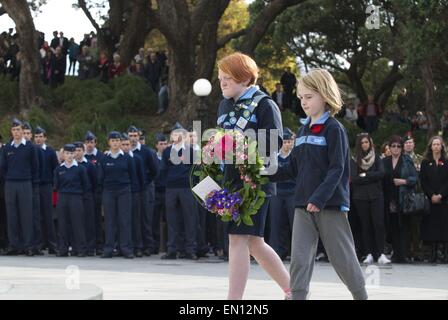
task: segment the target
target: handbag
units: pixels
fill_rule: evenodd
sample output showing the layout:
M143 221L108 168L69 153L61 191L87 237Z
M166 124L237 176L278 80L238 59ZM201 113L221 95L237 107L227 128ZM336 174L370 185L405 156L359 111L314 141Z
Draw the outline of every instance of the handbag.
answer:
M402 212L409 215L416 214L429 214L430 204L428 199L424 193L422 192L417 193L415 192L409 192L404 195Z

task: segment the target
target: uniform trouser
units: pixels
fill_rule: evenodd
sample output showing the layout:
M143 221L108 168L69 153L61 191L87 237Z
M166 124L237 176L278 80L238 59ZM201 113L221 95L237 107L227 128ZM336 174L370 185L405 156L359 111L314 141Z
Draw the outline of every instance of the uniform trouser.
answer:
M168 234L167 253L174 253L178 251L177 238L180 231L178 229L178 220L182 217L184 223L185 249L186 253L196 253L197 245L196 241L197 223L197 205L189 188L166 188L166 215L168 230Z
M42 247L55 250L57 246L57 242L55 228L53 218L52 192L52 184L45 184L39 186L40 200L40 211L42 223L41 222L42 230Z
M384 201L382 197L371 200L361 200L355 199L354 203L356 207L356 211L360 220L361 226L361 231L364 253L365 255L372 254L376 259L384 252L385 238L384 215Z
M86 244L88 253L93 253L96 248L96 236L95 215L95 211L94 192L89 192L84 195L84 216L85 226Z
M33 193L31 181L21 182L17 182L5 181L5 199L7 214L7 226L9 245L12 250L32 250L34 242L33 231L34 227L33 212Z
M132 209L130 188L128 187L121 190L113 191L103 190L103 202L105 222L105 237L104 254L111 254L115 247L116 234L118 231L119 239L119 247L122 254L125 255L133 254L131 229L132 231L132 222L131 209Z
M315 261L316 250L319 237L320 236L324 245L330 261L339 277L351 292L354 299L367 299L367 295L363 273L356 256L353 238L348 221L346 213L332 210L322 210L318 213L309 214L303 209L296 209L294 219L292 241L291 266L290 265L292 298L296 300L303 300L307 297Z
M4 184L1 189L3 190L2 194L0 194L0 248L6 248L8 244L7 228L6 209L4 194Z
M270 231L269 244L277 253L281 257L286 257L289 251L290 237L293 224L295 206L293 194L287 193L278 193L278 195L271 198L269 206Z
M132 194L131 192L132 212L132 240L133 246L135 250L142 250L143 247L141 227L140 228L141 214L141 192L133 192Z
M201 206L197 204L196 205L198 212L197 234L197 253L200 254L204 254L208 253L209 249L206 237L206 218L207 214L209 214L207 210Z
M37 250L41 250L42 246L42 218L40 210L40 186L38 185L33 185L32 190L33 188L32 202L34 203L32 204L33 210L33 238L34 236L33 245L33 249Z
M153 225L152 229L154 241L155 246L154 247L157 252L160 248L161 242L161 233L162 221L166 221L165 214L165 190L161 191L156 190L155 195L154 210L154 214ZM164 248L166 244L163 244Z
M154 184L152 183L142 191L141 214L141 222L140 229L142 233L143 247L144 249L148 249L153 251L154 247L154 243L152 231L153 220L154 210Z
M389 213L390 233L393 252L393 258L396 259L401 260L408 257L409 251L409 231L410 217L401 213Z
M96 250L102 250L104 245L104 236L103 221L102 200L102 192L100 191L96 191L94 196L95 214L95 228L96 246Z
M77 253L86 253L86 239L85 232L84 209L83 196L78 194L69 194L59 193L57 206L58 220L59 244L59 254L65 254L68 252L69 242L69 236L73 234L73 244L76 249Z

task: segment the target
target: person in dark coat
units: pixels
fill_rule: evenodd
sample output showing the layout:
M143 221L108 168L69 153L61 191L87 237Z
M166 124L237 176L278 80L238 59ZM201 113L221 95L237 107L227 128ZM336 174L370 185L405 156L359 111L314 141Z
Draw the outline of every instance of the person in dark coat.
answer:
M219 104L217 124L222 128L232 130L259 132L264 129L271 134L260 134L258 137L264 145L269 158L275 157L283 142L282 135L283 130L279 108L271 98L259 90L255 85L258 75L258 68L254 60L248 56L240 53L235 53L225 57L218 62L218 77L224 98ZM229 284L228 299L241 299L244 293L250 265L250 256L251 254L279 285L289 300L291 296L290 285L290 277L280 258L270 246L264 241L264 232L268 209L271 196L276 194L276 185L271 182L262 187L267 196L263 205L253 217L253 225L249 226L243 223L238 225L232 221L226 223L226 232L229 236ZM231 182L233 188L238 189L242 184L239 171L233 164L224 164L224 181ZM274 148L272 155L268 152Z
M448 263L448 163L446 155L446 148L442 137L436 136L430 139L424 160L422 161L420 175L421 185L426 195L430 201L430 208L429 215L424 216L421 226L421 237L424 242L432 245L432 253L429 261L434 263L438 261L438 244L443 245L444 257L444 263Z
M364 263L371 264L377 259L379 264L386 264L391 262L384 254L384 237L385 233L384 226L384 204L382 180L384 176L384 167L381 158L376 154L372 139L368 133L364 133L357 136L355 154L351 160L351 178L354 204L361 223L363 246L365 258Z
M403 202L406 194L414 191L417 181L418 175L413 162L409 155L402 153L403 145L402 138L398 136L392 136L389 141L391 153L392 155L385 158L383 160L385 170L384 187L385 202L386 214L388 218L388 237L392 244L393 250L392 263L408 263L409 243L409 231L410 219L409 215L403 214Z

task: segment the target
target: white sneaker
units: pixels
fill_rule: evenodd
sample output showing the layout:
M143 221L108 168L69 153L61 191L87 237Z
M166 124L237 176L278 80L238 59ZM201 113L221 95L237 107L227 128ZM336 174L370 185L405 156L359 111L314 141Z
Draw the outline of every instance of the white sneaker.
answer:
M372 254L368 254L364 261L362 262L365 264L373 264L374 260Z
M378 258L378 263L381 264L389 264L392 262L383 254L382 253L379 259Z

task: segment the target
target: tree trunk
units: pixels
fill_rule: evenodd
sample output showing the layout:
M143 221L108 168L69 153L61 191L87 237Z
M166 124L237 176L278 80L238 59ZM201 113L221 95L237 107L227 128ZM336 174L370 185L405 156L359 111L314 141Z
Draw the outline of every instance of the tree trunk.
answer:
M147 0L133 0L133 6L132 13L129 20L125 31L124 32L124 37L119 49L119 53L121 57L121 61L124 65L128 66L140 47L144 45L145 40L147 36L153 27L150 20L149 16L149 12L150 8Z
M434 79L432 69L431 60L426 60L421 63L420 68L425 90L425 105L426 115L428 122L428 130L427 135L428 139L436 134L437 134L439 126L438 125L438 121L436 121L435 110L435 90Z
M38 46L35 28L29 5L26 0L0 0L3 7L16 25L17 32L19 36L18 42L20 49L20 78L19 82L20 108L21 112L26 115L28 110L33 106L40 106L42 102Z

